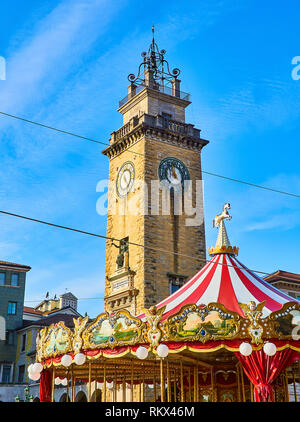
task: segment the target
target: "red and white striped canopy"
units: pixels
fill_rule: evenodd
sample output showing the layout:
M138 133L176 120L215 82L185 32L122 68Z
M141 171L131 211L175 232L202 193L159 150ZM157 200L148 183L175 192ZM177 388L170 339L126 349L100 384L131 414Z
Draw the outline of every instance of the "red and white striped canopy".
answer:
M217 302L222 304L229 310L234 311L244 316L237 302L247 304L251 301L259 302L266 301L263 316L280 309L284 303L297 300L288 296L259 277L238 261L234 254L220 253L214 256L195 276L174 293L159 303L156 307L159 308L166 306L163 316L163 320L179 311L182 306L188 304L207 305L212 302Z

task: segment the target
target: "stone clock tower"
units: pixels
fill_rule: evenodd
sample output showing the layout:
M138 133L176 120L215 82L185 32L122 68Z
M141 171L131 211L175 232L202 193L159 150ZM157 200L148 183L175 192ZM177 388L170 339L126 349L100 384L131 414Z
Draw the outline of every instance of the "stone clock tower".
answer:
M190 95L181 91L178 77L181 72L177 68L170 71L168 63L165 58L165 50L159 50L154 38L153 28L153 39L148 51L142 53L143 61L139 67L137 76L130 74L129 79L128 95L120 101L118 110L123 116L123 126L111 134L110 145L103 152L109 159L109 178L107 228L105 298L105 309L109 312L127 308L132 314L137 314L168 296L181 286L205 264L205 236L203 216L203 197L201 187L201 149L209 142L201 138L200 130L185 121L185 109L190 103Z

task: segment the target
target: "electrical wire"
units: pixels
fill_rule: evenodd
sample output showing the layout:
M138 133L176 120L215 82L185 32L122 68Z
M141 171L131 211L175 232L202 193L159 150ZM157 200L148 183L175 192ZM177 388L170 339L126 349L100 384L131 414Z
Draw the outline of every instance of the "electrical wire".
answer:
M26 216L6 211L0 210L0 213L11 216L35 222L53 227L71 231L104 239L114 241L120 242L121 239L119 239L102 235L77 229L70 227L56 224ZM207 259L198 257L199 258L192 257L192 256L168 250L156 248L149 246L144 245L133 242L128 242L128 244L146 249L178 256L196 261L202 261L207 263L212 261ZM256 270L248 270L250 271L266 275L271 275L268 273ZM228 264L218 263L216 264L220 265L224 265L230 267L236 268L236 266Z
M100 144L106 146L110 146L110 144L93 139L88 137L82 136L72 132L60 129L47 125L27 119L14 115L0 111L0 114L9 117L28 123L52 130L60 133L65 134L95 143ZM247 185L253 187L273 192L298 198L300 198L300 195L293 193L279 190L261 185L256 184L242 180L237 179L222 175L210 172L203 170L200 171L203 173L212 176L235 182ZM138 152L132 151L129 148L127 151L133 154L146 157L144 156L146 155ZM199 171L199 169L192 167L186 167L189 169ZM155 161L160 161L160 159L153 157L152 159L157 160Z
M78 302L80 300L104 300L104 297L98 297L100 298L94 297L96 298L77 298ZM24 300L24 303L30 303L41 302L46 299L38 299L34 300ZM55 299L47 299L48 300L57 300Z

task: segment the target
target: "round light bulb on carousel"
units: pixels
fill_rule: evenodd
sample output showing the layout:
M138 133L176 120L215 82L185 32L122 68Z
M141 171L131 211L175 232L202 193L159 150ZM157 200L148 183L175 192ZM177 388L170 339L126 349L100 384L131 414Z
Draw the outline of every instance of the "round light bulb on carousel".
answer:
M41 363L37 362L35 363L34 363L32 367L31 372L38 373L40 373L43 369L43 365Z
M74 358L75 363L78 365L83 365L85 363L86 359L86 355L82 353L77 353Z
M168 346L164 344L160 344L157 348L157 353L159 357L164 358L168 356L169 350Z
M148 350L147 348L143 346L139 346L137 350L136 351L136 355L139 359L143 359L142 360L147 358L148 354Z
M276 353L277 352L277 348L275 344L270 342L266 342L268 343L265 343L263 348L264 352L267 356L274 356Z
M67 367L71 365L72 363L72 357L69 355L63 355L61 359L61 363L62 365Z
M33 370L33 366L34 364L33 363L29 365L27 369L28 373L33 372L35 372Z
M60 385L61 383L61 379L58 377L56 377L54 383L55 381L55 385Z
M39 380L40 376L40 373L30 371L29 373L29 377L30 379L35 381Z
M240 353L244 356L249 356L252 352L252 347L250 343L244 342L240 344L239 349Z

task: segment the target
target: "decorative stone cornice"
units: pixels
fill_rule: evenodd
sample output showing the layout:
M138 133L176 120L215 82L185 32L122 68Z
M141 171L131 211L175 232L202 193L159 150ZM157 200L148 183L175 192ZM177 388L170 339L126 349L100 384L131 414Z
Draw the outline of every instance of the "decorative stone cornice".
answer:
M113 143L102 151L102 153L112 159L124 152L145 137L169 144L178 146L182 148L200 152L204 146L208 144L208 140L174 132L168 129L160 127L151 126L144 123L139 124L128 133L127 133L118 141Z
M123 309L131 305L132 302L134 298L138 295L139 291L139 290L134 288L130 288L114 294L104 297L105 302L109 305L111 311L115 311L121 309Z

